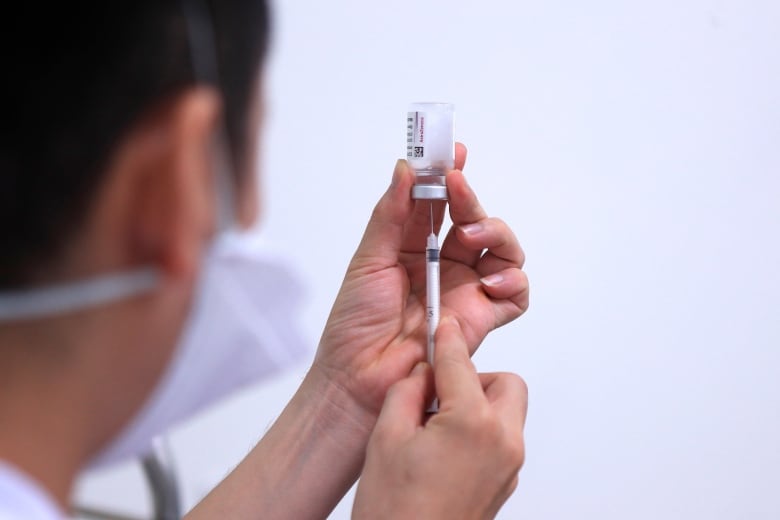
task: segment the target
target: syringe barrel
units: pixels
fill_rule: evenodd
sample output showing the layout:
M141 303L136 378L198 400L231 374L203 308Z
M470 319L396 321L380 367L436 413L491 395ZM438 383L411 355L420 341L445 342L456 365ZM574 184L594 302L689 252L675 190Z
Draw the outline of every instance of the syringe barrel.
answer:
M427 354L428 362L433 366L435 342L434 339L440 316L440 267L439 258L440 250L436 244L437 240L435 235L431 234L428 238L426 250L426 306L427 314L428 342Z

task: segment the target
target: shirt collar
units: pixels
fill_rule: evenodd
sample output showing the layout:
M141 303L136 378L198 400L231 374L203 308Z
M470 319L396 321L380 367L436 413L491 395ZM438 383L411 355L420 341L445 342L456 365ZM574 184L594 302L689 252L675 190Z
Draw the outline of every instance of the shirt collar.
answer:
M64 520L65 516L59 508L53 498L39 483L16 467L0 459L0 520L13 519L38 520Z

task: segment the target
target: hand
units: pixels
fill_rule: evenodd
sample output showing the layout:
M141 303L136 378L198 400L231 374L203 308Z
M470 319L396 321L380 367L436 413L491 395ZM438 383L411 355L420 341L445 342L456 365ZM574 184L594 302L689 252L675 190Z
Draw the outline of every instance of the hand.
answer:
M424 422L425 410L432 393L431 373L426 363L417 365L410 376L391 387L368 445L366 460L357 492L352 515L354 519L411 518L441 519L492 518L517 486L517 474L524 460L523 430L527 407L527 391L522 379L512 374L477 374L470 360L466 343L456 322L451 319L441 322L437 335L437 347L434 366L436 391L440 402L440 412Z
M417 363L425 358L426 343L425 290L425 243L430 230L430 201L412 201L409 195L416 176L405 161L398 161L391 185L376 206L359 247L352 260L324 331L313 368L324 372L326 378L338 386L365 411L364 430L370 432L389 386L406 376ZM464 333L469 352L473 353L488 333L520 316L528 308L528 281L521 269L524 262L524 254L513 233L503 221L487 216L459 169L447 174L450 214L453 226L441 247L441 317L451 316L457 319ZM433 206L437 234L443 220L445 203L436 201ZM462 169L466 159L465 146L457 144L455 168Z
M427 334L425 315L425 243L430 230L430 202L409 199L415 175L404 161L398 161L390 187L377 204L359 248L353 258L323 334L314 364L299 388L276 422L242 463L198 506L192 517L250 517L262 510L264 518L324 519L356 480L364 463L366 446L390 386L403 379L382 411L391 425L400 409L407 410L406 425L420 419L426 378L430 380L430 369L406 379L413 367L425 357ZM489 482L470 485L472 511L496 509L504 499L493 483L519 468L523 442L509 416L525 409L514 402L524 395L516 377L505 375L483 375L478 379L468 358L489 331L518 317L528 306L528 283L522 270L523 252L509 228L500 220L488 218L459 170L447 174L451 218L455 225L443 243L441 253L441 298L442 330L449 319L459 323L458 341L442 340L458 346L459 363L469 365L462 399L459 385L445 384L447 380L457 380L455 362L438 356L437 372L442 400L440 415L429 422L419 446L438 438L446 446L467 446L482 459L476 463ZM373 500L371 483L380 481L371 475L382 462L369 462L360 494L362 503ZM387 425L378 429L373 446L394 445ZM452 471L454 475L467 475L462 458L448 470L438 466L430 470ZM435 225L438 230L444 217L444 202L434 204ZM465 147L457 144L455 166L462 169L466 156ZM440 478L434 473L417 475L421 482ZM372 447L372 460L385 455Z

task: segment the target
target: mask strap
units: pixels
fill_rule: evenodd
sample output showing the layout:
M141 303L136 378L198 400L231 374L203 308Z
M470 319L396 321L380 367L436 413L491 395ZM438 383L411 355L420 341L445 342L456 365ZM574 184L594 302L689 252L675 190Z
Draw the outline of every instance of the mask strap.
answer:
M103 275L87 280L57 285L44 288L18 291L0 291L0 322L39 318L69 312L88 309L149 292L160 282L160 274L155 268L142 268L130 272Z
M151 267L143 267L128 272L103 274L89 279L34 289L6 291L0 290L0 323L26 319L39 318L97 307L152 291L161 282L162 276L158 269ZM205 0L181 0L181 6L184 17L194 76L197 82L214 85L220 89L219 73L217 65L216 44L211 16ZM232 228L235 221L234 191L230 181L230 173L233 169L224 118L218 134L216 189L217 194L218 228L223 231Z
M181 0L180 5L184 16L194 78L199 83L212 84L225 96L221 83L217 55L216 40L213 21L206 0ZM217 220L218 230L223 231L234 228L236 222L235 209L234 184L230 179L235 177L235 171L230 152L230 144L223 116L218 129L215 168L217 172L215 186L217 197Z

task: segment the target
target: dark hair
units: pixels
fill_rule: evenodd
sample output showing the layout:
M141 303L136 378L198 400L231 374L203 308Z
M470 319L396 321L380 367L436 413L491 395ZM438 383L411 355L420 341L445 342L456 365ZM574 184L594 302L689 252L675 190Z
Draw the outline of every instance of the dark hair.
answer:
M13 58L4 73L6 96L0 127L0 290L27 286L39 282L81 224L99 186L109 158L123 136L144 113L162 100L204 80L194 74L184 2L165 0L136 0L129 2L89 2L89 10L78 2L34 3L41 12L3 17L6 25L13 24L28 36L22 41L12 28L2 38L2 48L11 49ZM263 0L187 0L199 2L209 11L202 22L212 26L219 87L223 96L224 117L234 163L241 163L246 151L246 116L254 93L255 81L267 45L269 25L267 8Z

